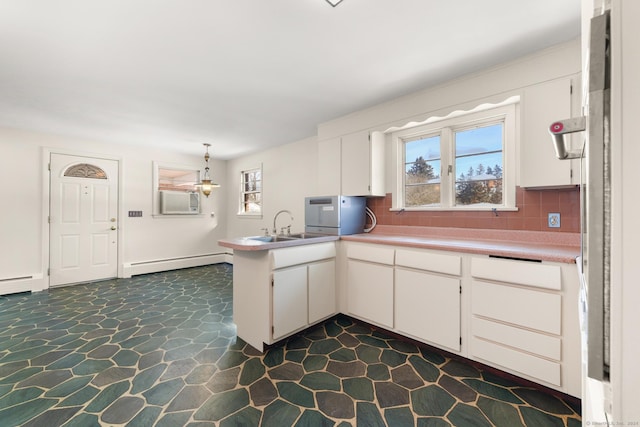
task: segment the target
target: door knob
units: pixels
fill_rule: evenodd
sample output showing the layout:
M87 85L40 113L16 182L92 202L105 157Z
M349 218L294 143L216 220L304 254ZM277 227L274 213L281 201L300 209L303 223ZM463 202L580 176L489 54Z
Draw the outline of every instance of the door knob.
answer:
M116 226L112 226L111 229L112 230L116 230Z

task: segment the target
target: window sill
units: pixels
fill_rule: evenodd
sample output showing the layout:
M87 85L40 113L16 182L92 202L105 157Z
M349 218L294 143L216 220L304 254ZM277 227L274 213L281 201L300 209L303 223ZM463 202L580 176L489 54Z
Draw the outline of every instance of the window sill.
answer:
M247 213L237 213L237 217L239 218L254 219L262 219L263 217L264 216L260 213L261 214Z

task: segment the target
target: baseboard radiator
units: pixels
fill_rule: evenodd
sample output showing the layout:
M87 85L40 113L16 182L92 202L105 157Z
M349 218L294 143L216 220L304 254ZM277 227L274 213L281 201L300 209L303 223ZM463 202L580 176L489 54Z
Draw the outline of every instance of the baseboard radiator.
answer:
M152 273L163 271L194 267L222 263L232 263L232 254L224 252L222 253L209 254L163 259L142 261L123 264L122 278L129 278L136 275Z
M35 291L42 291L44 288L43 274L34 274L30 275L17 277L0 278L0 295L12 294L17 293Z

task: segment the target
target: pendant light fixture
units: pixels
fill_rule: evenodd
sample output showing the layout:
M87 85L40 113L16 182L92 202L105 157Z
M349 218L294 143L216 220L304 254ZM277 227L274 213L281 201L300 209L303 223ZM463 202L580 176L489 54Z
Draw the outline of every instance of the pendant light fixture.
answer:
M339 3L341 3L342 0L326 0L332 7L336 7Z
M207 143L202 144L206 147L206 152L204 156L206 167L200 183L196 184L200 187L202 193L208 198L213 188L218 188L220 185L212 182L209 172L209 160L210 156L208 151L211 144Z

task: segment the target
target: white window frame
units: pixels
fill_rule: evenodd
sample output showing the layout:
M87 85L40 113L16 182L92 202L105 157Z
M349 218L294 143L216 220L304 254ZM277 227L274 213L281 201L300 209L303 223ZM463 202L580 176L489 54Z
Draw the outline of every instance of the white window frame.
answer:
M436 118L427 120L421 124L395 131L391 133L392 146L395 154L395 181L393 197L392 211L516 211L516 150L518 143L518 118L519 110L518 105L519 97L514 97L497 106L484 104L473 110L465 112L457 111L444 118ZM455 206L455 180L460 171L455 171L455 153L454 132L461 130L493 124L503 120L503 205L483 206ZM439 206L404 206L405 198L405 164L404 141L421 136L432 136L440 133L441 139L441 167L440 176L441 198ZM450 164L454 171L449 175L448 170Z
M240 171L239 190L238 207L238 211L237 215L240 217L251 218L262 218L263 214L264 190L264 177L262 165L251 168L244 169ZM261 193L260 200L261 200L260 207L260 212L248 212L244 211L244 197L245 193L244 186L244 178L245 174L254 171L260 171L260 191L256 191L253 193Z

